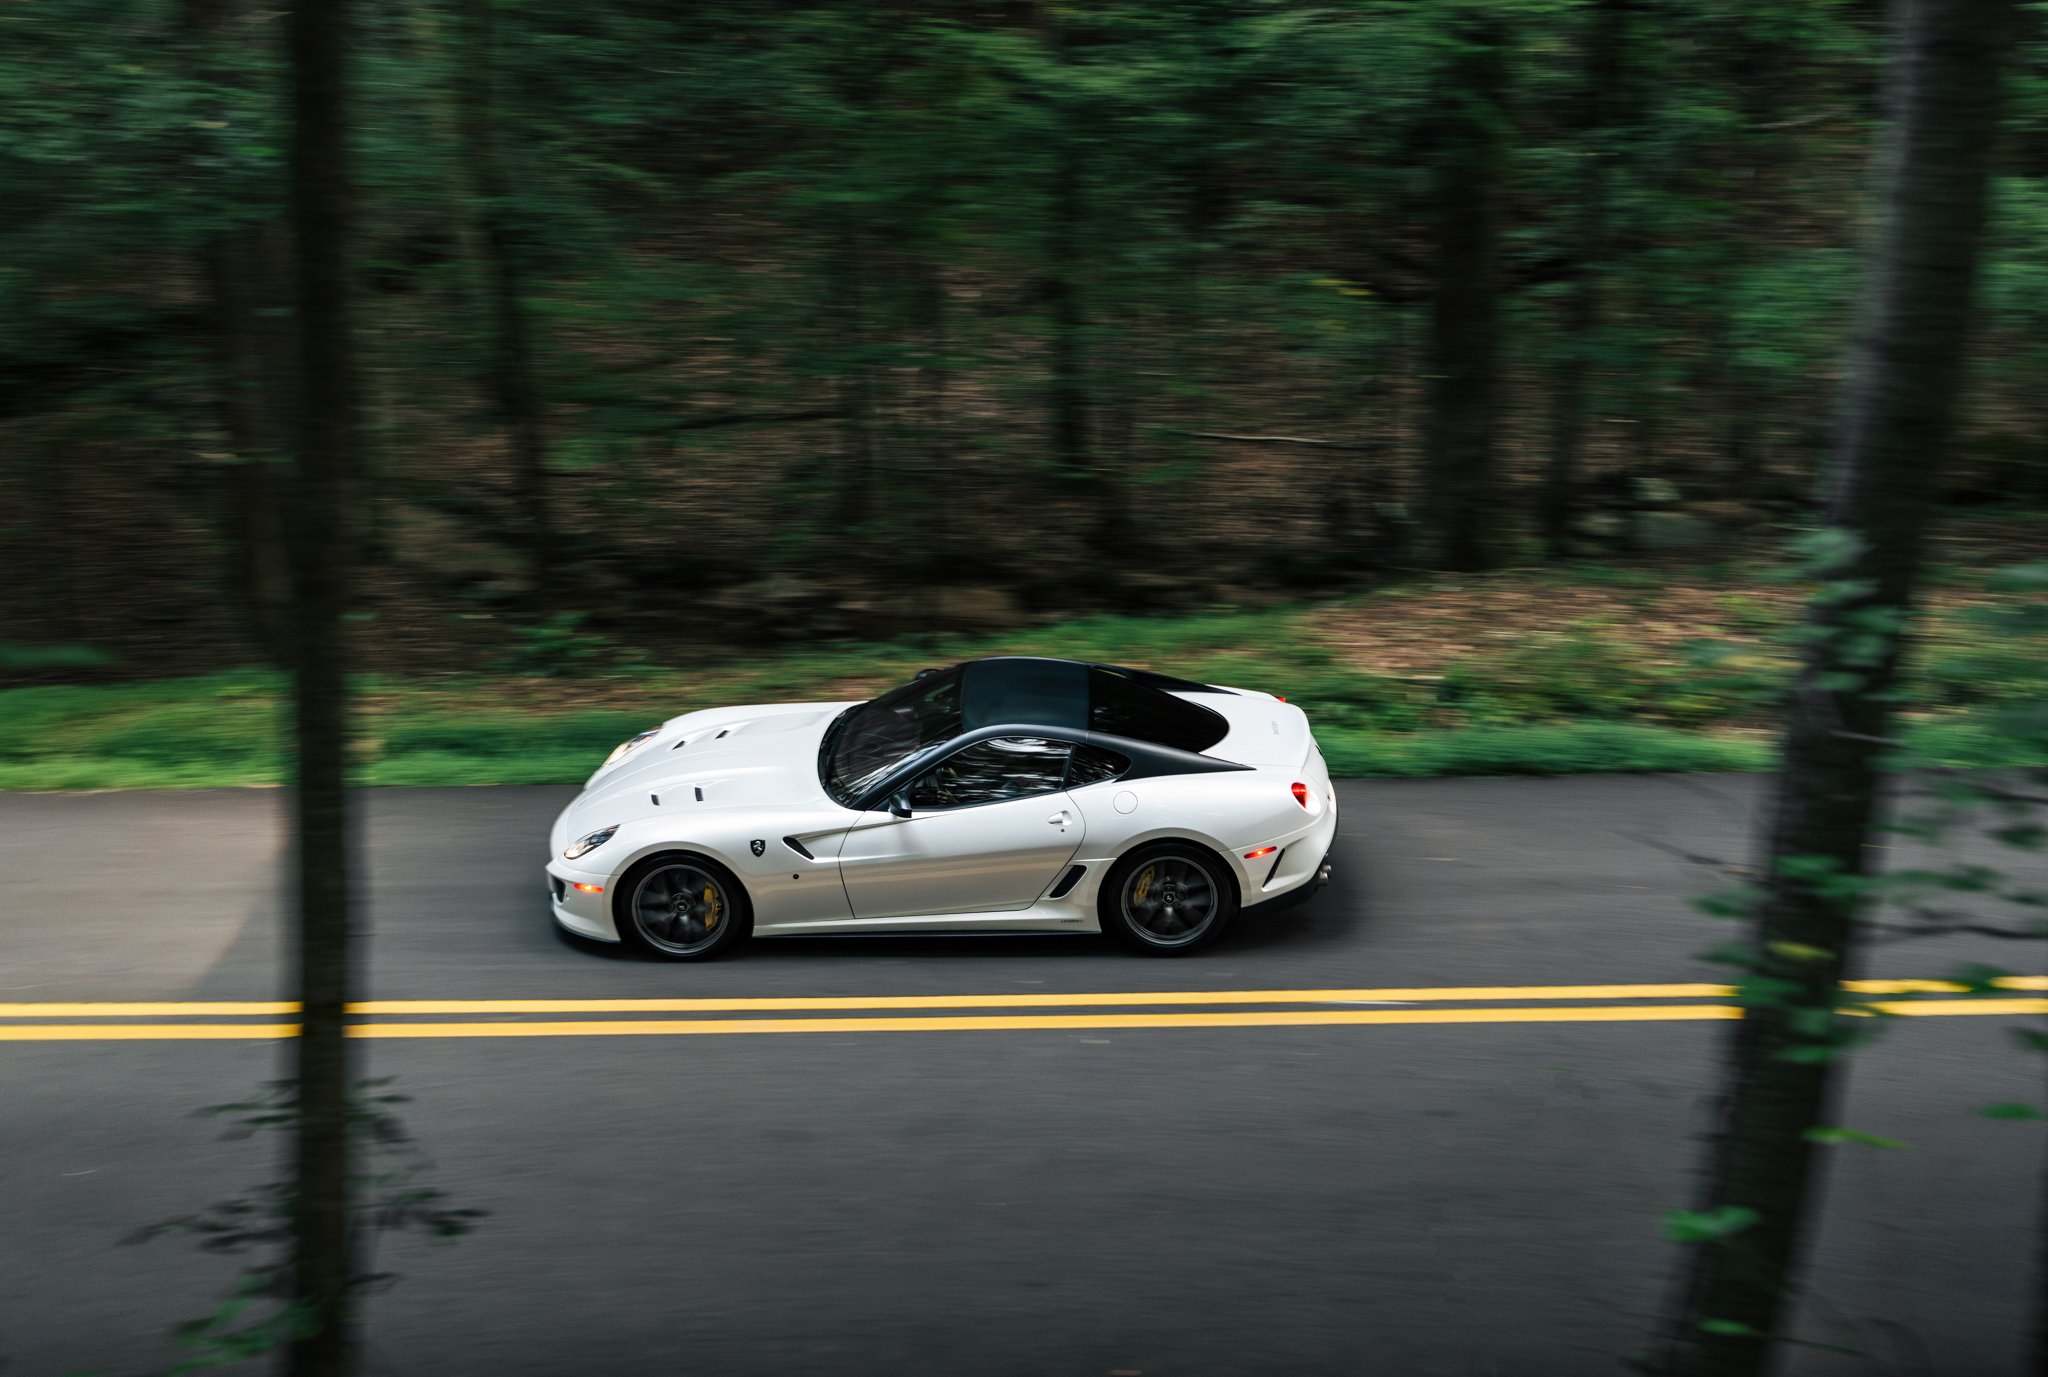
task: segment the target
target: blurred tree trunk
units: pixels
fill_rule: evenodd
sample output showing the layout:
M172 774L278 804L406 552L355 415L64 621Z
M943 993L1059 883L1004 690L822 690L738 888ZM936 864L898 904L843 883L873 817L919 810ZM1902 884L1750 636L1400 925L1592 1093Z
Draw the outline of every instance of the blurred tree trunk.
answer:
M1049 344L1048 419L1054 457L1062 470L1075 476L1092 473L1090 406L1084 338L1086 323L1078 276L1084 215L1081 156L1078 139L1072 130L1064 132L1057 150L1045 252L1043 292L1049 308L1051 337Z
M288 604L291 597L278 468L293 449L287 432L292 408L294 346L286 233L277 216L260 220L237 223L216 233L200 252L216 353L220 423L232 455L225 476L229 568L226 583L251 642L272 663L288 661ZM185 18L197 41L202 77L211 82L236 81L237 51L251 12L246 0L186 0ZM271 29L256 30L268 42Z
M2002 60L2009 42L2013 0L1900 0L1880 229L1871 247L1840 411L1826 512L1825 585L1809 611L1810 638L1791 701L1775 807L1763 838L1762 888L1746 955L1753 993L1728 1042L1726 1085L1701 1213L1719 1219L1726 1236L1694 1246L1656 1371L1695 1377L1764 1373L1788 1318L1789 1292L1804 1240L1812 1170L1809 1130L1826 1124L1837 1094L1833 1063L1844 1021L1835 1011L1842 978L1852 973L1881 756L1893 721L1892 693L1936 478L1948 447L1980 244Z
M293 670L295 675L296 995L302 1006L301 1034L295 1043L298 1119L291 1299L307 1327L290 1352L291 1377L345 1377L354 1370L357 1352L350 1291L353 1278L351 1064L343 1017L351 985L351 832L345 776L347 720L344 620L349 594L351 469L358 442L350 302L349 245L353 205L348 146L347 55L354 33L349 0L301 0L288 15L292 81L291 198L294 225L299 362L297 455L291 493Z
M1425 481L1427 535L1436 567L1479 571L1497 563L1495 435L1499 402L1500 237L1505 109L1504 35L1498 20L1470 15L1458 23L1439 116L1435 177L1437 268L1428 358Z
M490 352L491 395L500 420L509 431L513 491L526 550L534 610L543 613L554 610L560 570L548 479L544 412L533 355L532 328L526 305L524 247L496 131L497 105L494 93L496 0L463 0L464 56L459 108L462 142L473 177L483 276L492 336Z
M948 294L939 266L924 254L916 261L913 291L914 329L922 341L916 384L917 449L922 457L930 526L919 576L923 581L941 580L961 567L962 555L954 508L957 490L949 408L950 359Z
M832 346L842 360L835 382L835 404L840 414L838 459L833 498L833 529L841 536L855 531L870 519L874 484L876 384L873 365L869 271L871 266L864 227L848 223L841 226L828 265L827 291L833 323Z
M1624 70L1629 40L1631 0L1596 0L1586 41L1580 108L1580 138L1576 212L1573 218L1564 337L1553 381L1550 451L1543 496L1542 533L1546 554L1555 559L1567 555L1578 504L1582 450L1588 417L1596 338L1602 317L1602 295L1610 250L1611 186L1625 121Z
M1049 109L1055 128L1039 291L1049 314L1046 419L1056 472L1076 485L1087 507L1084 519L1088 551L1100 561L1095 575L1114 581L1127 563L1121 488L1100 445L1087 337L1089 326L1082 281L1083 265L1090 250L1086 120L1067 84L1076 37L1055 5L1043 4L1037 12L1042 38L1059 74Z

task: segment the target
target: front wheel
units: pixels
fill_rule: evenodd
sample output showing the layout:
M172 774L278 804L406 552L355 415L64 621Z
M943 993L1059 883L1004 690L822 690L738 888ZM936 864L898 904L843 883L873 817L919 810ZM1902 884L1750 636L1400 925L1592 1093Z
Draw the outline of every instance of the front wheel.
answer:
M644 955L670 961L703 961L732 948L750 929L751 911L744 889L728 870L708 858L689 854L672 854L647 858L628 871L615 891L614 918L623 943Z
M1205 849L1190 843L1168 842L1144 847L1119 861L1106 878L1099 897L1099 912L1103 928L1136 949L1155 955L1177 955L1196 950L1217 938L1240 907L1235 881L1219 860Z

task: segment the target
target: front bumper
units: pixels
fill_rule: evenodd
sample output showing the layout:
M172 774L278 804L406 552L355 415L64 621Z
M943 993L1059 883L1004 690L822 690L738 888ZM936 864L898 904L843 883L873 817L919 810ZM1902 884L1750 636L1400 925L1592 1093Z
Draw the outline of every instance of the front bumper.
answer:
M611 915L608 874L581 871L558 859L546 866L547 887L551 912L556 923L570 933L588 939L614 943L620 940ZM598 892L575 889L577 883L606 887Z

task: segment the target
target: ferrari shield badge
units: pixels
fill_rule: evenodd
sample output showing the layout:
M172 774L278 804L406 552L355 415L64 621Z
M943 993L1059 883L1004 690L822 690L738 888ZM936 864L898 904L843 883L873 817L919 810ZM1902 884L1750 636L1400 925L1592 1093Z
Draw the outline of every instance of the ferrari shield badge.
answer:
M759 857L763 855L765 850L765 840L759 839L755 839L750 842L750 848L753 855Z

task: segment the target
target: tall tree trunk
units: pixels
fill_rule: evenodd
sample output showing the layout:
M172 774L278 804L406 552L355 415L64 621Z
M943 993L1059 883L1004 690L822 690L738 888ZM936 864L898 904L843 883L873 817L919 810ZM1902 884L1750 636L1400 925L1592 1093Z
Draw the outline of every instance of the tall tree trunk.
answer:
M1496 20L1475 16L1462 22L1446 79L1446 107L1439 119L1435 198L1438 253L1427 378L1426 519L1434 563L1450 570L1478 570L1493 567L1497 557L1494 444L1499 400L1500 237L1505 79L1502 29Z
M2013 0L1902 0L1891 84L1892 120L1882 178L1883 220L1870 254L1838 419L1825 522L1839 544L1808 617L1812 635L1791 700L1775 807L1762 840L1764 883L1746 953L1757 991L1727 1044L1726 1089L1704 1194L1706 1211L1744 1210L1727 1238L1694 1247L1657 1371L1689 1377L1728 1377L1765 1372L1787 1316L1788 1295L1805 1236L1813 1165L1807 1131L1825 1124L1835 1098L1838 984L1855 966L1860 895L1878 787L1877 762L1892 722L1891 694L1935 481L1948 446L1984 218L1988 164Z
M2048 1377L2048 1171L2044 1171L2038 1187L2035 1250L2035 1271L2033 1279L2033 1304L2028 1371L2033 1377ZM2048 1167L2048 1155L2044 1155L2043 1165Z
M841 416L832 510L833 529L844 534L854 532L870 519L874 494L876 385L869 290L870 263L865 228L849 223L841 226L830 258L827 290L831 302L832 346L842 359L835 383L836 404Z
M1076 476L1092 474L1090 403L1084 340L1085 315L1077 280L1084 213L1080 141L1071 131L1065 132L1057 150L1045 252L1044 294L1049 308L1051 333L1047 398L1050 435L1054 456L1063 471Z
M1039 290L1048 310L1050 336L1045 395L1048 438L1058 473L1071 482L1087 509L1084 518L1088 551L1098 559L1098 578L1116 581L1129 560L1121 488L1105 448L1093 389L1087 335L1089 323L1081 278L1090 220L1084 115L1065 83L1077 37L1056 6L1042 3L1037 11L1041 38L1062 75L1049 104L1055 131Z
M279 468L292 450L289 433L291 373L295 348L288 309L289 291L284 235L278 225L257 224L227 230L204 251L206 278L215 318L223 429L234 455L228 471L227 518L231 544L230 583L250 638L265 657L281 665L289 660L290 577Z
M532 330L526 306L524 247L512 206L512 195L496 133L494 0L462 0L466 42L460 105L462 139L474 179L483 274L491 321L491 393L498 418L508 430L515 502L525 542L534 611L553 611L558 579L558 553L548 480L544 412L533 355Z
M351 830L345 778L347 715L343 618L349 593L351 467L358 440L350 312L349 242L353 202L348 147L347 55L353 32L350 0L299 0L289 14L292 91L291 183L301 370L296 461L291 493L296 760L294 787L297 880L296 983L303 1019L296 1043L298 1110L291 1297L308 1327L289 1354L292 1377L345 1377L354 1370L356 1350L350 1291L353 1277L351 1063L343 1018L351 984Z
M238 607L249 640L273 663L286 663L290 590L279 469L292 450L289 432L295 355L286 236L278 214L232 225L218 232L200 251L211 311L221 428L233 455L226 473L224 523L228 536L227 594ZM251 18L246 0L186 0L185 18L197 41L202 78L217 82L237 81L237 45L252 40L237 31ZM262 29L261 41L270 42L270 30Z
M1611 183L1621 132L1619 115L1628 39L1630 0L1596 0L1586 44L1583 88L1580 96L1581 134L1577 206L1572 229L1572 260L1562 343L1553 384L1550 450L1542 504L1542 533L1546 553L1553 558L1566 556L1577 511L1582 451L1589 407L1595 334L1601 323L1603 277L1609 252Z
M963 551L959 549L954 507L958 488L954 471L956 461L949 412L950 361L949 356L948 295L940 267L927 252L920 252L914 260L912 293L915 330L922 341L915 386L916 448L922 457L930 526L920 578L925 583L959 568Z

